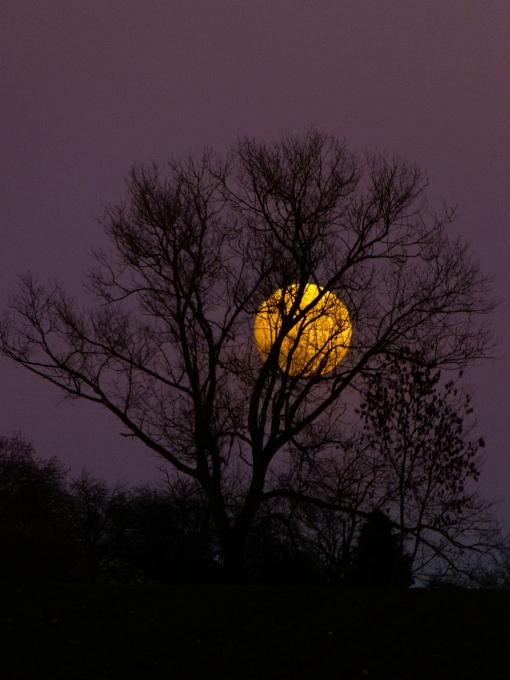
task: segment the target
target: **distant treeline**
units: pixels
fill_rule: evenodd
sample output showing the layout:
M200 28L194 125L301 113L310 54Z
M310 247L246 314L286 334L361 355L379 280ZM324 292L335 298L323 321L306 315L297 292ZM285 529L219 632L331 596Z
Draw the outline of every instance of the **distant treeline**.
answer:
M36 458L33 447L18 434L8 438L0 438L0 580L4 582L48 582L159 583L164 584L217 583L222 581L222 559L207 501L200 489L189 480L173 479L156 487L144 486L130 488L120 485L112 487L84 472L77 478L69 481L66 470L57 458L42 460ZM245 582L264 584L306 584L404 587L407 564L397 562L397 540L384 513L375 511L361 528L351 554L342 556L342 566L334 572L321 556L320 545L315 549L296 529L289 512L261 517L252 531L246 554Z

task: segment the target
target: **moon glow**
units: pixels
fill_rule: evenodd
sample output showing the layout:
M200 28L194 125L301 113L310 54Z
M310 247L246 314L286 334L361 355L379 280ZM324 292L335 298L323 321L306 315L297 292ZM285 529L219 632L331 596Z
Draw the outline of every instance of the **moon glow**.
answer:
M278 362L281 370L292 375L310 376L318 373L325 374L331 372L347 353L352 337L352 326L347 308L337 296L327 291L314 306L289 331L283 339ZM254 334L256 346L262 358L266 359L280 331L284 316L288 315L300 289L297 284L293 284L284 290L280 289L275 292L261 305L254 324ZM298 310L303 310L313 303L324 289L313 284L306 284Z

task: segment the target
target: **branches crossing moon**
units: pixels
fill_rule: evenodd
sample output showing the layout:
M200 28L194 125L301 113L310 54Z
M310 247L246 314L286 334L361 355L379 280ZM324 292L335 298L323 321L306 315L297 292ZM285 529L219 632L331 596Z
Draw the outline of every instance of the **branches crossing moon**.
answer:
M279 356L279 365L281 370L292 375L310 376L318 373L325 374L331 372L347 353L352 337L352 326L347 308L337 296L327 291L305 315L299 322L292 327L283 339ZM267 359L272 346L279 334L284 316L288 315L297 297L299 289L298 284L293 284L284 290L279 289L262 304L256 317L254 327L254 335L257 348L263 359ZM313 284L306 284L296 315L304 310L316 300L324 289Z

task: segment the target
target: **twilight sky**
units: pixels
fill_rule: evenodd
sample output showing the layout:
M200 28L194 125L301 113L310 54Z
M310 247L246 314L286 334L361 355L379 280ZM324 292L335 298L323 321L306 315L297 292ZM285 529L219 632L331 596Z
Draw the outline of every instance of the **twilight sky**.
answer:
M399 154L428 172L430 206L458 205L462 214L451 232L463 234L486 272L495 275L495 296L502 301L493 317L497 360L469 371L479 423L478 432L487 439L487 460L479 487L488 496L504 499L496 511L510 528L510 443L508 439L510 386L510 6L507 0L383 0L74 0L39 1L1 0L0 11L0 308L16 284L16 275L29 270L42 282L57 276L82 301L81 272L92 263L88 254L92 246L107 245L98 220L105 204L118 201L131 164L201 152L205 144L223 152L244 133L271 140L286 131L299 132L311 125L345 139L350 150L360 153L367 149ZM118 436L123 429L107 411L86 402L63 403L59 390L0 356L0 436L19 429L42 457L56 455L77 474L84 465L100 478L137 483L161 478L154 466L160 462L140 444Z

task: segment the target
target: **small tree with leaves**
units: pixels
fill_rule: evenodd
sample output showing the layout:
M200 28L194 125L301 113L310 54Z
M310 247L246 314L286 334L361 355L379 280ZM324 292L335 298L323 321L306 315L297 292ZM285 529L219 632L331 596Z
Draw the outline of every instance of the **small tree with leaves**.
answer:
M394 527L398 528L398 548L402 559L407 561L409 579L412 573L421 573L433 558L436 570L441 563L446 571L462 570L462 556L466 552L483 554L496 546L499 535L499 526L489 511L492 505L469 487L478 480L483 459L480 452L485 446L483 438L470 438L475 423L468 420L472 411L470 395L459 386L459 380L441 381L441 372L428 364L420 353L405 352L398 357L389 357L378 372L368 376L363 394L364 400L358 411L363 423L362 446L374 453L379 461L377 506L389 508ZM407 548L410 558L404 558Z

